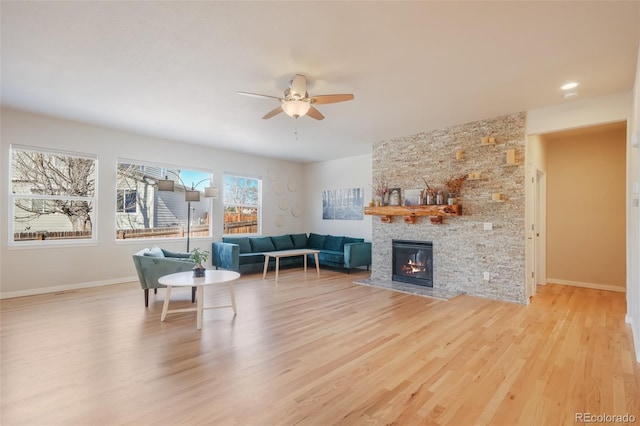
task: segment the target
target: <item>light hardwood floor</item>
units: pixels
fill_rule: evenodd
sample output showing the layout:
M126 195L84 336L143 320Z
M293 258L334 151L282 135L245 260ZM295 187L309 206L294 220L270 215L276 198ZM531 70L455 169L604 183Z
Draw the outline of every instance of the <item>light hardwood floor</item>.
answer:
M236 285L238 315L234 317L231 309L205 311L202 331L195 330L195 313L172 314L160 323L164 289L151 296L148 310L144 308L142 289L135 283L5 300L1 302L1 425L356 425L360 424L509 425L574 425L575 413L634 415L640 424L640 365L634 361L630 328L624 322L625 294L556 285L543 286L529 307L465 296L443 301L352 284L353 280L369 276L364 271L349 275L323 269L320 278L297 269L282 270L278 284L257 274L243 277ZM206 288L206 304L225 302L229 292ZM190 289L172 293L172 308L190 304Z

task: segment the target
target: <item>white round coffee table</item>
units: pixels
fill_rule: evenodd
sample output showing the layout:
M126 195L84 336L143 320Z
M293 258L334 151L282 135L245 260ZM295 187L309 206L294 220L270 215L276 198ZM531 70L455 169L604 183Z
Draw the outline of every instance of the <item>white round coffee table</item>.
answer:
M241 276L238 272L222 270L206 270L205 277L195 278L192 271L182 272L163 276L157 281L161 284L166 286L166 291L161 318L161 321L165 321L167 313L186 312L197 311L197 329L202 329L202 318L204 309L233 308L234 315L237 313L236 308L235 296L232 282ZM172 287L197 287L197 299L196 308L187 308L171 310L168 309L171 292ZM218 284L227 283L229 289L231 300L231 305L203 307L204 291L204 286Z

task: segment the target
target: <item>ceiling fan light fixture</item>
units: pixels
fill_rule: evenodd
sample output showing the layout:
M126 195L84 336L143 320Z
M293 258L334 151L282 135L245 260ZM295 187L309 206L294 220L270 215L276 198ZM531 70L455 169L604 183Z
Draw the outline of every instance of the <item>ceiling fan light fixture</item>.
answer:
M290 116L297 118L306 115L310 108L310 102L307 102L299 100L291 100L282 102L282 108L285 113Z

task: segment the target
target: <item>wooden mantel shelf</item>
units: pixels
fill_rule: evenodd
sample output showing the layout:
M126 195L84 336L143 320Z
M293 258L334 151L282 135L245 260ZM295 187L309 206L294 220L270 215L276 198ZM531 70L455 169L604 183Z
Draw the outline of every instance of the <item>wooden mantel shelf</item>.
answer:
M443 216L457 216L462 214L462 205L420 205L418 206L393 206L371 207L364 207L364 215L372 215L379 216L381 221L386 223L390 223L393 216L403 216L406 223L415 223L415 218L421 216L429 216L432 223L442 223Z

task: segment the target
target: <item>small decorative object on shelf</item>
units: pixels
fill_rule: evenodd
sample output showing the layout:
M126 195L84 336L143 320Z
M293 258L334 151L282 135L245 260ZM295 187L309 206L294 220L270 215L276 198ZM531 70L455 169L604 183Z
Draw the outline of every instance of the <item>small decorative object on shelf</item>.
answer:
M428 205L435 205L435 193L432 189L428 189L424 191L426 192L425 200L425 204Z
M461 175L461 176L454 178L449 179L445 184L448 190L448 197L447 204L452 205L456 204L457 200L456 201L456 196L459 192L463 183L468 177L468 175Z
M444 195L442 191L440 190L438 190L436 194L436 204L439 205L443 205L444 203Z
M206 269L202 264L204 262L208 259L210 252L205 250L201 252L199 248L196 248L191 251L190 255L190 259L196 263L193 269L193 277L204 277Z
M423 195L421 189L405 189L405 195L403 205L406 206L423 205Z
M504 202L503 198L501 193L493 193L492 196L492 201L497 202Z
M424 203L427 205L435 205L436 203L436 192L428 183L424 177L423 178L422 178L425 183L426 187L424 191Z
M385 204L385 202L388 202L389 190L388 186L384 181L380 181L376 187L372 187L374 191L376 198L374 202L377 202L377 206L380 206Z
M401 188L390 188L389 191L388 201L388 205L393 206L400 206L401 204Z
M468 175L468 180L480 180L481 178L481 174L478 172L470 172Z
M493 145L497 142L496 141L495 137L483 137L482 140L482 145Z

